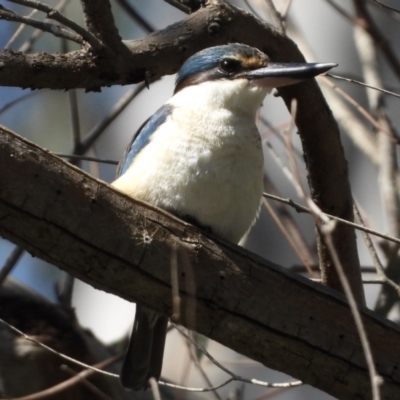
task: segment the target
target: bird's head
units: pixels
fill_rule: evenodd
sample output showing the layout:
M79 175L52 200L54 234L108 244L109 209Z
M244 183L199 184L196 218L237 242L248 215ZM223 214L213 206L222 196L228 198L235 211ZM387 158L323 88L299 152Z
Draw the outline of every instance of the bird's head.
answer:
M255 48L242 44L235 43L207 48L193 55L183 64L176 78L175 94L190 88L197 87L202 87L202 91L210 94L218 101L234 107L240 104L246 104L249 109L258 108L266 94L274 88L293 84L316 76L327 71L337 65L329 63L274 63L262 52Z

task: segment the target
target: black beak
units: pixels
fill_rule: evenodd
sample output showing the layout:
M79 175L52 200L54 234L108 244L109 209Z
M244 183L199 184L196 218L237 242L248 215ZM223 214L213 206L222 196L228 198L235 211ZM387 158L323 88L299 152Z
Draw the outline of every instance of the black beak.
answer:
M256 70L243 72L240 76L252 81L252 83L258 86L275 87L284 86L297 83L303 80L309 79L326 72L332 68L337 66L337 64L331 63L269 63L267 67L260 68Z

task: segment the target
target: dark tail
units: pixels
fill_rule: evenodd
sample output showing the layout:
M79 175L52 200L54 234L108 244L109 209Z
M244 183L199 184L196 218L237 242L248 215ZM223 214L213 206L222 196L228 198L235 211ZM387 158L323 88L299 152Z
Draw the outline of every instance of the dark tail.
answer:
M158 313L143 306L137 305L136 314L129 345L125 358L120 376L121 383L125 388L134 390L147 389L149 378L154 377L157 381L161 374L162 363L167 329L168 318Z

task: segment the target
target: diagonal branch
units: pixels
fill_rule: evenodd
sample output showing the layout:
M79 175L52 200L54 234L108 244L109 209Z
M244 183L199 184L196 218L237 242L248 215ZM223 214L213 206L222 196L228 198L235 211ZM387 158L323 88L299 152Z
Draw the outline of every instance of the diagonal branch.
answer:
M14 3L20 4L47 13L47 18L52 19L68 27L78 34L91 45L93 49L98 51L103 47L101 42L93 35L90 32L83 28L78 24L68 18L61 13L55 8L53 8L43 3L41 3L35 0L8 0Z
M116 0L117 2L121 7L132 19L136 24L140 26L140 28L147 32L147 33L155 31L155 29L151 23L149 22L139 14L135 8L129 1L130 0Z
M40 257L94 286L132 301L138 301L160 312L172 314L172 290L169 256L177 245L190 261L196 297L192 298L193 291L187 286L186 265L178 264L181 324L206 335L272 368L280 370L343 399L370 398L370 385L364 356L349 308L343 297L328 289L291 273L236 246L216 239L164 212L130 198L5 129L0 130L0 169L9 173L0 175L0 235L22 246L33 255ZM363 319L380 374L385 380L381 395L388 400L400 398L400 332L395 325L361 307Z
M51 33L55 36L64 38L75 42L83 45L83 40L81 36L73 32L67 30L57 25L45 22L40 21L27 17L21 16L6 8L0 5L0 19L17 22L23 23L30 26L34 27L43 31Z
M373 39L375 44L380 48L386 59L393 71L397 76L398 79L400 79L400 60L396 55L388 40L384 36L378 26L373 19L368 11L366 4L363 0L353 0L354 5L356 9L358 15L361 19L361 23L366 32L370 34Z

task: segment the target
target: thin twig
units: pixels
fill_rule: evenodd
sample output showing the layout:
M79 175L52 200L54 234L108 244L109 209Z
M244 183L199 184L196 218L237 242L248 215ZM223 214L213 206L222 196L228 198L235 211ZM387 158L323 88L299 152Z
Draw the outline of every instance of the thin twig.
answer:
M181 327L173 323L171 324L177 329L179 333L183 336L208 358L209 358L212 363L230 376L234 380L246 383L251 383L259 386L266 387L276 387L287 388L292 387L299 386L303 384L301 381L297 381L280 383L270 383L262 381L255 379L250 379L244 378L236 374L225 367L219 362L201 345L192 340Z
M356 10L358 18L360 22L360 26L366 30L370 34L373 39L375 45L380 48L386 59L388 63L391 67L393 71L397 76L400 80L400 61L390 45L390 43L382 33L372 18L367 8L365 0L353 0Z
M61 37L75 42L82 45L83 44L83 40L81 36L75 33L62 28L60 26L53 24L39 21L32 19L28 17L24 17L17 14L1 5L0 6L0 19L17 22L23 23L27 25L32 26L46 32L52 33L55 37Z
M293 239L283 223L278 217L274 210L265 198L263 198L263 204L266 209L275 223L286 239L290 246L298 256L300 260L305 266L308 272L312 275L314 273L311 269L310 264L307 257L303 257L301 250L297 245Z
M101 399L106 400L113 400L112 398L107 395L96 386L92 383L88 381L86 377L79 376L79 373L67 365L64 364L60 366L60 370L64 371L70 375L79 378L79 382Z
M18 50L24 53L29 52L32 48L34 44L41 36L44 32L43 31L39 29L35 29L32 33L28 40L22 45L20 47ZM71 0L62 0L56 5L55 9L59 10L57 11L62 11L69 2ZM48 19L46 17L45 21L46 23Z
M334 84L327 79L326 77L322 76L321 79L329 86L334 90L340 94L345 100L356 108L365 119L372 124L375 128L389 136L394 143L400 145L400 137L395 137L387 130L383 130L377 120L371 116L369 112L356 101L351 96Z
M380 6L381 6L381 7L394 12L400 14L400 10L393 8L385 4L378 0L372 0L372 2Z
M19 4L36 9L47 14L47 18L54 20L64 25L80 35L83 40L90 44L93 49L97 51L103 48L103 44L91 33L87 30L68 18L64 15L60 13L57 9L49 6L38 1L32 0L8 0L8 1Z
M296 187L297 183L295 180L291 171L288 167L282 160L278 153L277 152L274 148L271 142L267 141L265 142L266 144L268 149L273 157L274 161L278 164L282 171L292 185Z
M16 246L13 250L10 255L7 259L4 265L0 271L0 287L13 269L17 264L21 257L24 253L25 250L21 247L20 246Z
M320 228L323 234L338 273L339 278L350 307L362 345L368 368L370 377L373 396L373 400L379 400L381 399L379 386L383 383L382 378L378 375L373 358L372 352L356 301L348 280L344 272L343 267L339 258L337 252L333 243L331 233L335 226L333 220L328 223L320 224Z
M87 161L89 161L101 163L114 165L118 165L119 162L114 160L103 159L95 157L91 157L87 156L70 154L57 153L53 153L57 156L63 158L77 159Z
M293 265L290 267L288 267L288 270L295 273L306 273L307 271L304 265ZM373 266L362 266L360 269L362 273L369 274L376 274L376 268ZM313 264L315 265L311 265L312 270L315 271L319 271L319 265Z
M150 23L139 14L133 5L126 0L116 0L117 2L124 10L135 22L138 25L145 31L148 33L152 32L156 30Z
M9 49L10 47L16 40L22 32L23 30L27 25L23 23L20 24L20 25L9 40L4 47L4 49ZM32 12L26 17L30 18L34 16L38 11L39 10L32 10Z
M44 344L27 335L12 325L8 323L1 318L0 317L0 322L6 326L11 330L17 333L25 338L25 339L34 343L41 347L62 358L86 369L89 369L107 376L115 377L119 378L119 375L112 373L107 372L84 363L77 360L64 354L59 352Z
M244 0L244 2L254 15L258 18L262 20L264 20L264 19L261 15L253 6L249 0Z
M192 11L190 8L190 7L184 5L181 1L177 0L163 0L167 3L185 13L188 14Z
M380 400L380 396L379 385L383 382L381 377L377 373L373 359L371 349L366 334L358 307L357 302L362 302L364 296L363 292L359 293L357 301L353 289L354 282L350 282L344 271L343 266L338 254L331 234L337 225L336 221L329 219L316 204L306 193L300 182L297 182L302 191L299 195L307 202L317 225L324 238L326 244L328 248L341 285L341 288L346 296L358 331L363 349L366 359L370 377L373 395L373 400ZM294 171L295 176L299 179L299 175L296 169L294 154L290 151L291 147L291 140L288 134L288 152ZM296 113L296 101L293 99L291 115L294 121ZM322 276L324 282L324 277Z
M0 107L0 114L4 113L15 105L22 101L23 101L32 96L39 93L38 91L33 92L32 90L32 92L25 94L22 96L5 104L1 109Z
M351 23L357 25L359 22L356 18L351 15L344 9L338 5L332 0L326 0L328 4L329 4L341 15Z
M201 364L193 346L191 342L187 341L185 341L189 354L191 360L208 386L211 387L212 383ZM222 398L218 393L217 391L214 391L213 394L218 400L222 400ZM195 341L195 339L192 340Z
M292 4L292 0L287 0L287 3L283 10L281 14L282 21L285 22L287 18Z
M283 23L282 18L280 14L273 3L272 0L264 0L265 4L266 7L274 23L275 27L280 33L284 34L285 32L285 27Z
M311 249L298 224L289 211L285 204L278 202L277 201L275 207L280 219L283 223L288 231L292 239L296 244L296 246L302 255L300 258L301 261L303 258L307 261L302 263L311 268L311 265L315 263L315 252ZM272 193L276 196L280 196L278 190L265 173L264 176L264 185L266 189L269 193ZM311 275L315 272L311 269Z
M353 24L360 26L364 29L373 37L376 44L382 51L386 58L396 75L400 78L400 63L395 53L390 46L388 41L383 35L380 31L368 12L364 0L354 0L354 3L358 11L358 15L363 15L363 19L359 18L353 17L349 14L342 8L337 5L333 0L326 0L328 3Z
M379 258L371 239L367 233L363 232L362 234L366 245L372 259L374 263L375 269L380 281L388 284L394 288L397 292L400 297L400 286L395 283L395 282L388 278L386 274L383 266ZM364 222L360 212L356 204L353 205L354 216L357 223L364 226Z
M388 233L393 236L400 236L400 204L396 182L398 172L397 150L393 142L399 144L400 140L397 136L394 130L384 107L383 96L380 91L366 91L371 112L375 117L378 123L377 129L380 178L378 182L381 190L382 198L386 213L388 224ZM356 26L354 29L354 35L356 48L360 57L364 79L369 84L373 86L379 87L383 85L378 66L378 54L375 42L375 38L368 32ZM357 14L361 20L366 18L361 7L356 7Z
M144 82L136 86L135 88L128 92L114 105L110 111L87 135L81 142L79 146L74 149L74 155L82 155L89 149L105 130L121 113L130 103L146 86Z
M171 250L171 286L172 288L171 293L172 297L173 313L171 317L172 321L178 321L180 317L180 308L181 301L179 291L178 265L178 243L173 243Z
M206 388L201 388L187 387L175 384L169 382L165 382L159 381L159 384L168 387L176 389L188 391L193 392L207 392L214 391L223 387L235 380L231 378L218 385L212 387Z
M387 240L400 244L400 239L389 235L384 234L380 232L366 227L344 219L335 216L330 214L324 213L324 215L341 223L346 224L355 228L356 229L369 233ZM264 197L272 199L289 205L294 208L298 212L311 213L311 210L307 207L301 205L295 202L291 199L286 199L263 192Z
M51 387L42 391L31 394L23 397L13 398L13 400L41 400L47 397L51 397L54 399L56 395L65 390L69 389L75 385L83 379L86 379L95 373L96 371L90 369L86 369L76 374L74 377L73 377ZM94 365L96 368L103 369L109 366L122 359L123 354L119 354L121 355L114 356L106 360L100 362Z
M353 83L366 87L370 89L376 90L381 92L395 97L400 98L400 94L395 93L395 92L380 88L375 86L369 85L363 82L353 79L327 73L328 74L324 74L329 77L334 79L347 81Z
M158 385L158 383L154 377L152 377L149 379L149 383L153 397L154 400L161 400L161 397Z
M102 370L97 367L86 364L57 351L27 335L12 325L0 318L0 322L6 326L11 330L22 336L27 340L32 342L58 356L64 359L82 367L89 371L83 371L78 375L83 376L87 376L91 371L119 379L119 375ZM303 383L299 381L284 383L272 383L264 382L253 379L246 379L229 372L226 372L231 375L234 376L221 384L210 388L195 388L182 386L160 381L158 384L173 388L195 392L207 392L216 390L228 384L234 380L237 380L248 383L252 383L259 386L270 387L293 387L301 385ZM215 361L216 365L226 371L230 371L226 369L219 363L201 346L195 343L194 344L209 358ZM15 399L13 400L32 400L41 399L41 394L36 397L26 397ZM81 377L75 377L57 386L64 386L68 382L75 381ZM113 358L111 362L114 362L122 357L122 354ZM101 363L107 363L106 366L108 366L111 360L107 360ZM104 368L103 364L101 364L100 368ZM182 334L187 337L185 333ZM172 324L178 329L175 325L176 324ZM69 388L70 383L68 385Z

